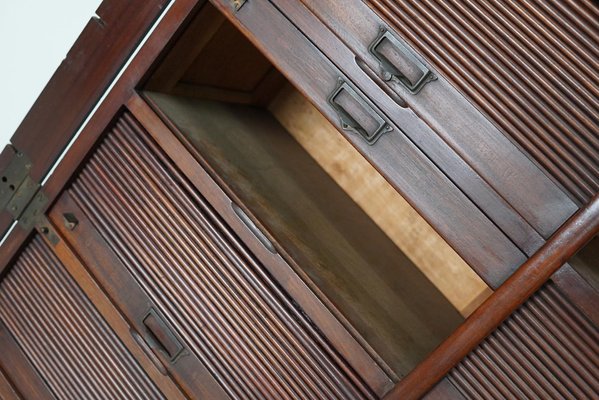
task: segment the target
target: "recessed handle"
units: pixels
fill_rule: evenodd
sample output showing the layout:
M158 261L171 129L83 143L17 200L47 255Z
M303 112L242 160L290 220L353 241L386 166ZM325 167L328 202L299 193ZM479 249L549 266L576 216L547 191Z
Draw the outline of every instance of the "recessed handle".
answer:
M145 333L144 337L145 341L152 350L161 352L171 363L175 362L179 355L183 352L184 348L179 340L164 320L153 307L148 312L141 321L145 329Z
M249 217L238 205L231 201L231 206L234 212L245 226L248 228L260 243L269 251L274 254L278 253L276 249L270 240L266 236L255 224Z
M369 103L346 82L340 77L337 88L331 94L328 99L328 103L334 108L340 120L341 128L359 135L370 145L374 144L379 138L384 133L392 131L393 127L386 122Z
M369 45L369 52L378 60L380 67L380 75L382 79L388 82L394 82L399 83L413 94L418 94L427 83L437 79L437 77L429 70L427 66L418 59L409 48L402 43L385 28L381 28L380 32L376 39Z

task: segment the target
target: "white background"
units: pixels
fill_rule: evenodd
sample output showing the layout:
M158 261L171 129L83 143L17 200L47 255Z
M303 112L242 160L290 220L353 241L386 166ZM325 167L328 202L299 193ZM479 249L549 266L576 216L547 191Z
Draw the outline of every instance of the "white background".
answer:
M6 145L20 123L89 20L95 13L102 0L0 0L0 150Z

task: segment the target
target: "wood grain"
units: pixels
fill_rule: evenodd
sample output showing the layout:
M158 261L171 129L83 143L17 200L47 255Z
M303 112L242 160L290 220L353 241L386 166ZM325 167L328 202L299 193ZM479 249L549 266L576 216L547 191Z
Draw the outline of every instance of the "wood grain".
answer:
M367 2L389 21L394 28L421 54L441 72L533 159L580 204L587 202L599 189L599 121L596 117L599 108L599 49L598 45L599 29L596 23L599 10L596 2L555 2L533 1L504 4L478 1L469 4L437 2L375 0Z
M549 282L503 323L449 373L450 380L463 394L467 399L487 400L491 398L515 400L526 398L556 399L561 398L572 399L595 398L599 396L599 328L590 321L585 316L553 283Z
M599 195L596 195L589 204L584 207L566 222L546 243L539 251L526 262L469 317L448 339L437 348L405 378L401 381L387 397L389 399L417 399L425 393L490 334L513 312L548 281L551 276L593 237L599 232Z
M60 262L40 237L36 236L19 257L9 274L4 278L0 287L0 318L19 344L37 371L58 399L91 398L95 397L110 398L136 399L140 396L149 399L163 399L164 397L136 362L65 270Z
M492 291L434 230L376 170L373 166L361 156L308 100L289 85L269 104L269 110L294 138L390 238L439 289L464 316L469 315Z
M237 398L344 398L373 398L372 393L336 354L327 341L264 270L260 264L222 223L199 193L193 189L181 174L130 116L125 116L96 151L68 193L104 238L108 247L117 254L126 268L184 343L189 351L198 357L230 397Z

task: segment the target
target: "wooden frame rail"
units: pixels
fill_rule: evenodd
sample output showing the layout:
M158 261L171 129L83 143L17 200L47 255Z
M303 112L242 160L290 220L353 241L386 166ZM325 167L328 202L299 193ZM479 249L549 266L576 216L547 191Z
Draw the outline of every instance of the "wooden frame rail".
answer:
M402 380L385 396L385 400L403 400L420 399L457 364L473 350L507 318L532 295L564 264L580 249L599 232L599 193L573 216L528 260L509 278L446 340Z

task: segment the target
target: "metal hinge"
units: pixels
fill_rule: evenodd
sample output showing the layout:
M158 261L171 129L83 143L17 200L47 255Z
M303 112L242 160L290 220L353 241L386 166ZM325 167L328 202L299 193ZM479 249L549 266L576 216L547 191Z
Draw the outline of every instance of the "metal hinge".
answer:
M29 230L36 224L36 218L43 214L44 207L47 205L47 198L40 190L41 186L39 182L33 180L29 174L32 166L32 163L26 155L9 145L9 151L14 151L14 154L9 164L0 173L0 208L9 212L12 216L14 220L19 222L24 229Z

